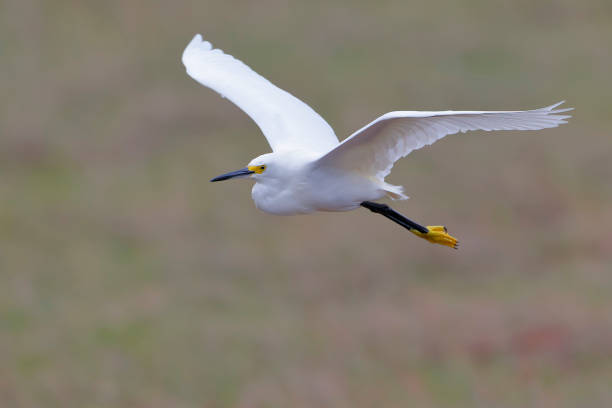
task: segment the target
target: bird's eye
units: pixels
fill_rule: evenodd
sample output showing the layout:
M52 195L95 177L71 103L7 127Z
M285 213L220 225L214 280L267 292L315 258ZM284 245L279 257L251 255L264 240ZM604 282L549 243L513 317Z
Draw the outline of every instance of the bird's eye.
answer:
M252 172L257 174L261 174L265 171L266 167L266 165L250 165L252 166L248 166L248 170Z

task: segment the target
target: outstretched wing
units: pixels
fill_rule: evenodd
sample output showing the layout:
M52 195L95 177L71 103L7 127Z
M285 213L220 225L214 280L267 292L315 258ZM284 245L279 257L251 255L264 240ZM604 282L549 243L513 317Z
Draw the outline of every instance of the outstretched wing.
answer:
M255 72L242 62L218 49L213 49L210 43L202 40L201 34L197 34L188 45L182 55L182 61L189 75L201 84L214 90L234 103L252 118L260 128L274 151L282 150L305 149L317 152L326 152L338 144L338 140L329 124L310 107L287 92L279 88Z
M387 113L353 134L318 160L317 165L356 171L383 179L389 174L394 163L414 150L433 143L447 135L474 130L536 130L554 127L564 123L569 116L559 114L572 109L556 109L563 101L548 107L524 111L443 111L435 112L401 111Z

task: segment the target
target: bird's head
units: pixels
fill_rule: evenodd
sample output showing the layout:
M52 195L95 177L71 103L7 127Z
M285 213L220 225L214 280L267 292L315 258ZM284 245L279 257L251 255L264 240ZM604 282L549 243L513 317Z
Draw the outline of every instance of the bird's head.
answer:
M277 157L275 157L274 153L269 153L260 156L254 159L244 168L220 175L210 180L212 182L227 180L233 178L250 178L263 180L265 178L274 177L274 176L278 169L277 162Z

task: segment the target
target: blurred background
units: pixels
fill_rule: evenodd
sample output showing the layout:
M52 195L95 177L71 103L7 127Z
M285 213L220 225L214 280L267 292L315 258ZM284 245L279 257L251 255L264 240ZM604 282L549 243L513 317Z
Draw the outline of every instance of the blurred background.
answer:
M0 4L0 399L1 407L527 407L612 407L612 97L612 4L609 0L427 1L134 1L4 0ZM412 199L394 204L398 210L422 224L445 224L462 243L459 252L428 244L383 218L365 211L277 218L254 209L249 182L208 183L209 178L240 167L270 149L254 123L235 106L187 77L179 58L188 41L197 33L308 103L329 121L341 138L390 110L519 109L542 107L564 99L577 110L567 126L538 132L477 132L451 136L398 162L389 181L405 186Z

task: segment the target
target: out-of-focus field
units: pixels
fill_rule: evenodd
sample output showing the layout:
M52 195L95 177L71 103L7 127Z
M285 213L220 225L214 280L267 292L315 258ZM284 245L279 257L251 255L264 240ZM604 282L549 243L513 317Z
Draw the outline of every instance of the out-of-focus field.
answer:
M612 407L612 48L612 4L609 0L346 2L264 0L257 2L37 1L5 0L0 5L0 405L4 407L588 407ZM318 109L342 138L387 110L514 109L541 107L565 98L577 110L567 126L539 132L480 132L451 136L398 162L389 181L404 185L412 200L394 204L399 211L424 224L445 224L462 242L459 252L428 244L390 222L366 211L279 218L256 211L250 197L250 182L208 183L212 176L238 168L269 149L257 127L232 104L187 78L179 57L185 45L197 32Z

